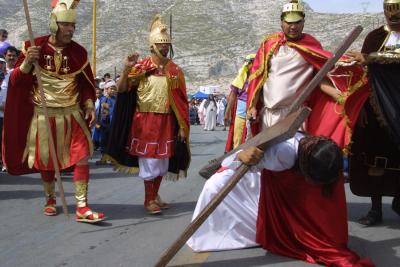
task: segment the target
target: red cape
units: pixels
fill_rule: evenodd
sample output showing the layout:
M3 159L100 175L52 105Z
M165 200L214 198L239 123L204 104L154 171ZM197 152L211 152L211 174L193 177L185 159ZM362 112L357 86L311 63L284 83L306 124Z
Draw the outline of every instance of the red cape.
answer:
M307 132L314 135L323 135L331 138L344 148L350 143L352 130L353 129L359 113L364 103L370 95L370 91L368 86L366 73L360 65L354 65L349 67L342 66L338 66L331 72L329 77L336 87L347 95L347 99L344 106L337 103L317 88L310 97L306 105L310 107L313 111L307 121ZM308 34L304 34L304 38L295 42L287 41L281 31L267 36L262 43L259 49L251 71L249 88L248 89L248 110L255 106L260 110L262 105L261 101L255 104L255 94L261 90L268 76L268 71L267 66L273 54L281 45L285 44L297 50L303 57L308 62L313 66L316 71L320 70L327 60L332 56L330 52L323 50L321 45L315 38ZM252 131L253 135L259 132L260 128L260 124L252 124ZM340 62L346 62L345 57Z
M29 168L26 161L22 163L24 149L26 145L27 135L33 115L34 104L31 96L36 80L32 72L28 74L21 72L19 68L25 58L24 53L31 43L26 41L22 52L18 59L9 81L9 88L7 94L7 98L4 115L3 146L3 160L7 167L8 172L13 175L20 175L39 171L34 169ZM80 101L82 109L85 102L90 99L95 101L95 91L93 75L87 57L87 53L85 49L75 42L71 42L67 47L62 50L62 54L68 57L68 65L70 68L69 73L73 73L78 72L78 79L80 94ZM53 55L54 51L49 45L48 40L50 36L43 36L35 39L35 45L41 47L41 56L39 62L40 68L45 69L46 61L44 55ZM58 73L61 75L65 73Z
M273 172L264 170L262 174L260 198L256 241L269 251L281 255L313 263L318 263L330 266L348 267L353 266L373 266L372 262L365 260L361 260L359 256L347 248L348 235L347 220L347 212L343 179L336 184L331 197L328 198L322 195L320 187L312 185L306 182L304 177L294 170L289 170L281 172ZM350 143L351 131L354 127L359 111L369 95L364 72L360 65L351 67L337 67L331 74L330 78L337 88L349 96L344 106L336 103L318 89L316 89L306 104L313 109L307 123L308 132L314 135L322 135L330 137L335 140L343 149ZM261 102L255 103L254 99L255 93L261 90L268 76L267 69L268 63L275 50L285 43L296 50L318 71L332 54L323 50L319 42L310 35L305 34L303 39L295 42L290 42L286 40L283 33L276 33L269 36L263 41L256 57L250 78L248 106L261 108ZM252 129L254 135L259 132L260 125L255 124Z

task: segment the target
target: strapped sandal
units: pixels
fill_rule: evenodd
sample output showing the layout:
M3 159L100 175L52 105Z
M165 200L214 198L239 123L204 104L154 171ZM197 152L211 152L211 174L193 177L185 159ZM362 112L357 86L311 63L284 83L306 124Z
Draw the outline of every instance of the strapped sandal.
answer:
M53 216L57 215L56 204L56 200L52 198L50 198L47 202L43 210L44 215L49 216Z
M151 200L153 201L150 201L148 205L146 206L145 207L148 213L153 215L158 214L162 213L161 212L161 209L159 205L157 204L155 200Z
M157 205L162 209L169 209L170 207L168 203L162 201L162 200L159 195L156 196L158 197L154 200Z
M92 223L96 223L105 220L105 217L103 213L93 212L90 208L86 207L82 207L84 208L77 208L76 213L76 221L79 222Z

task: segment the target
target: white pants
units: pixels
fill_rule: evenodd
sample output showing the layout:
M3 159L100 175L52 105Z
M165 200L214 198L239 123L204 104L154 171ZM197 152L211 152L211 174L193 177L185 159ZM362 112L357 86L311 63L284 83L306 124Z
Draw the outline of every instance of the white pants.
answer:
M159 176L163 176L168 173L169 160L168 158L164 159L160 159L150 158L139 157L139 173L138 177L144 180L152 180L157 177Z
M187 242L187 245L197 252L239 249L258 246L256 242L256 224L258 213L258 208L260 185L260 172L254 173L248 172L240 181L202 225ZM216 173L206 182L198 200L193 216L193 221L204 208L229 180L234 173L230 168L220 173Z

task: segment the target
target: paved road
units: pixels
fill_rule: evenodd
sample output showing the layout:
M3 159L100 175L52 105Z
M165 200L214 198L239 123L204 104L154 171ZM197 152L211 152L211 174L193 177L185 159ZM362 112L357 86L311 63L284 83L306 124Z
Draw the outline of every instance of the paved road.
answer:
M193 159L188 179L177 182L164 182L161 187L162 197L172 203L172 208L160 216L148 216L143 209L143 185L139 179L126 175L113 172L109 166L95 166L96 155L91 161L92 180L90 186L89 199L92 208L106 213L109 219L100 225L79 224L74 221L73 190L71 176L65 176L64 182L71 218L66 218L61 214L55 217L45 217L41 212L44 202L41 182L38 175L30 175L19 177L12 177L6 174L0 174L0 266L14 267L53 266L79 267L84 266L124 266L145 267L152 266L164 250L178 237L182 230L189 222L204 181L197 173L200 167L209 159L217 155L223 150L226 133L220 130L212 132L203 132L200 127L194 126L192 130L191 141ZM379 227L363 228L353 222L369 208L368 199L353 196L346 187L348 197L349 217L350 247L362 255L372 258L377 266L390 267L400 267L400 219L390 209L390 199L385 199L384 206L385 223ZM281 267L298 266L309 266L308 264L269 254L259 248L226 252L193 254L188 247L184 247L169 266L237 267L250 266L277 266Z

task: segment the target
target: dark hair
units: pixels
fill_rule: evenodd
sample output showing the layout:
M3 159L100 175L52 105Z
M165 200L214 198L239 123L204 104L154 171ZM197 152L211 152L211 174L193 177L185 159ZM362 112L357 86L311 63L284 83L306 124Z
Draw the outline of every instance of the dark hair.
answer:
M324 195L331 195L333 189L333 185L337 182L341 172L343 169L343 155L341 149L335 142L328 138L324 137L306 136L300 142L298 150L299 156L299 166L300 170L304 176L310 179L313 183L322 187Z
M8 34L8 31L4 29L0 29L0 35L5 34L9 35Z
M111 78L111 74L110 73L106 73L102 76L105 78L108 77L106 78Z
M10 47L6 47L8 48L6 49L4 54L8 54L6 53L10 51L11 52L15 52L17 56L19 55L19 51L16 47L12 46L8 46Z

